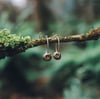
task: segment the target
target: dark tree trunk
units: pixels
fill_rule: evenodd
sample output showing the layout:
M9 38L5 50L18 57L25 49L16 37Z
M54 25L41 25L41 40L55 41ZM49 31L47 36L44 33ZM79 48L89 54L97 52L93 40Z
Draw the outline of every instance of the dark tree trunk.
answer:
M35 9L34 18L36 23L36 27L37 29L36 28L37 32L44 32L48 34L48 32L51 32L49 28L50 22L51 24L54 20L53 15L50 9L46 4L46 3L50 2L49 3L52 1L49 2L49 0L33 0L35 4Z

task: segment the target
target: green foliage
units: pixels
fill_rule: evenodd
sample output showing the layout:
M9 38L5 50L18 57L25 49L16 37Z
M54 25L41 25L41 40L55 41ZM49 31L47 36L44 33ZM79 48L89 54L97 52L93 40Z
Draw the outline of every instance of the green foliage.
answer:
M100 71L100 61L99 63L100 55L100 49L99 44L100 46L100 41L98 40L99 41L94 41L86 42L86 47L83 49L73 43L65 44L61 44L61 50L62 56L61 60L57 61L53 59L49 62L46 62L42 60L42 56L45 52L45 50L47 50L42 47L40 47L28 50L25 53L21 54L15 60L15 65L13 66L19 67L20 70L24 75L28 82L29 81L34 81L40 77L43 76L47 76L52 78L54 80L50 81L56 85L59 81L60 83L59 87L69 81L67 80L76 75L77 73L80 78L84 77L83 76L85 71L86 71L89 69L91 69L96 73ZM17 47L20 43L23 44L29 43L31 39L29 36L36 38L40 37L39 36L38 34L35 34L34 29L34 23L27 21L24 22L23 18L24 16L20 16L22 17L18 19L16 24L10 22L8 18L9 14L9 13L6 12L2 14L0 18L0 28L7 28L9 29L4 29L0 31L0 48L4 48L4 47L8 48L9 46L12 48ZM70 17L70 19L68 18L65 23L57 23L57 25L52 25L51 27L53 31L59 33L57 34L63 35L62 32L65 34L69 33L82 33L82 34L88 31L90 27L87 23L81 21ZM7 58L0 61L0 70L1 74L2 72L6 67L6 64L9 62L6 60L11 60ZM92 25L95 26L95 27L100 26L100 21L97 21ZM20 33L21 34L22 35L30 35L26 37L20 36ZM12 33L8 30L10 30L15 34L10 34ZM53 54L54 50L52 51L53 47L50 51L51 51ZM26 59L24 61L20 60L24 58ZM34 54L36 54L36 56L31 56ZM25 12L24 15L27 16ZM26 61L28 61L27 64L26 63L25 65ZM23 56L20 58L21 55ZM10 58L13 59L14 57ZM18 35L19 33L19 36L16 35ZM40 58L35 58L38 57ZM1 88L1 84L0 86Z

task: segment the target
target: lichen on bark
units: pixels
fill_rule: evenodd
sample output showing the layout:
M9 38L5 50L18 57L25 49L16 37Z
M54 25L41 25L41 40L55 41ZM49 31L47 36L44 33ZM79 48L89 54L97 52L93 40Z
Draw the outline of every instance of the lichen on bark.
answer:
M4 29L0 31L0 59L5 57L8 56L12 56L25 51L26 50L30 48L42 45L47 44L47 39L45 38L31 39L31 37L30 36L22 37L24 36L19 36L15 34L12 34L9 30L5 29ZM91 30L88 32L84 34L73 35L69 35L68 37L68 35L64 36L58 35L60 42L60 43L65 42L79 42L91 40L98 40L100 37L100 27L97 28L92 30ZM58 38L57 40L56 36L51 36L53 37L48 37L49 43L56 43L58 42Z
M12 48L12 49L17 47L21 44L26 44L30 42L31 40L30 36L22 37L24 36L19 36L15 34L11 34L11 32L7 29L2 29L4 30L0 30L0 48L5 48L3 49L10 47L8 48Z

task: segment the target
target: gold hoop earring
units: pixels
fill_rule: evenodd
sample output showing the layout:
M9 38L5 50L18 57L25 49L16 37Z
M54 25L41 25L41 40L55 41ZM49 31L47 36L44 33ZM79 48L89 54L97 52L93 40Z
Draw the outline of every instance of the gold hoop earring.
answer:
M46 35L47 45L46 47L47 49L43 56L43 60L48 61L49 61L53 58L52 57L49 51L49 41L47 36Z

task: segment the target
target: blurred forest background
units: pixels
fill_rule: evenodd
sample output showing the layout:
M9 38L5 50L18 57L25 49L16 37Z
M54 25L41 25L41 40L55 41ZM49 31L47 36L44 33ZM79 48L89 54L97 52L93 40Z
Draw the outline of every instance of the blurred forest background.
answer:
M40 46L35 48L32 48L23 53L22 53L10 58L1 59L0 62L0 99L100 99L100 45L100 41L99 40L95 41L66 43L61 43L61 50L62 56L61 60L56 60L52 59L51 61L47 62L43 61L42 56L46 50L44 46ZM11 32L16 34L25 36L28 35L34 39L43 37L47 35L51 36L55 34L64 35L79 34L83 34L96 27L100 27L100 0L0 0L0 29L6 28L11 30ZM53 53L55 49L54 44L50 44L50 51Z

